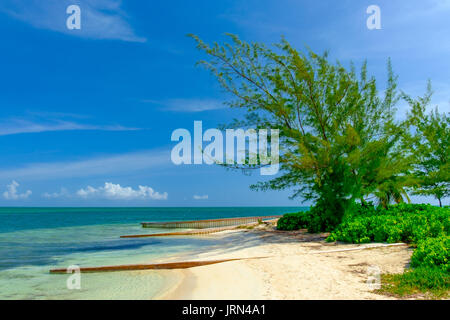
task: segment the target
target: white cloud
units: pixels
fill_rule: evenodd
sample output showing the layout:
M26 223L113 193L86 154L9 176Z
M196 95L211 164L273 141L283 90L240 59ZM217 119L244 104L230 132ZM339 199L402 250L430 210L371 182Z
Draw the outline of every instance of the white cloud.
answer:
M193 198L195 200L204 200L208 199L208 195L194 195Z
M130 128L118 125L97 125L83 124L70 121L59 120L51 121L40 122L30 121L16 118L14 119L10 119L0 124L0 136L17 134L30 133L34 133L56 131L90 130L111 131L127 131L140 130L135 128Z
M146 100L142 100L143 103L149 103L164 106L164 110L168 111L181 112L185 112L189 113L206 111L213 110L222 109L226 107L222 101L213 99L178 99L156 100L152 100L148 99Z
M7 189L8 190L3 193L3 197L7 200L14 200L27 199L32 193L32 191L28 190L24 193L18 193L18 190L17 190L20 185L14 180L10 183L12 184L7 185Z
M53 199L57 198L66 197L70 196L70 195L66 188L61 188L60 192L51 193L47 193L47 192L43 194L43 197L49 199Z
M157 166L172 165L170 158L170 149L163 151L150 151L100 157L84 160L68 162L57 162L29 164L21 168L13 169L6 169L0 170L0 179L16 179L18 178L30 180L41 180L44 176L46 180L65 178L85 177L100 176L108 174L112 174L116 175L144 170Z
M153 188L146 186L139 186L137 190L130 187L123 187L119 184L114 184L110 182L106 182L104 186L96 188L89 186L83 189L77 190L77 195L83 198L104 198L114 200L127 200L144 199L163 200L167 200L168 196L167 192L162 193L156 192Z
M19 20L26 22L37 28L50 30L81 37L96 39L113 39L134 42L146 42L145 38L137 36L132 28L127 21L127 14L121 10L121 0L2 0L0 6L0 10ZM69 30L66 26L66 20L69 16L66 12L67 7L74 4L78 5L81 10L81 30Z

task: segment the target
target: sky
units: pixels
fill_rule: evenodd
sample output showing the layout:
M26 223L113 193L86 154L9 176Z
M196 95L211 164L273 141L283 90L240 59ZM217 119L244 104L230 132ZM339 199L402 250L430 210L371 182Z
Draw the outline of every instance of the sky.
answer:
M328 0L313 1L289 0L146 1L130 0L2 0L0 4L0 29L2 33L0 44L0 206L300 206L301 201L289 199L290 191L255 192L249 189L250 184L268 179L258 174L246 175L214 165L174 165L170 159L170 153L175 144L170 138L176 128L185 128L192 132L194 121L202 121L204 129L216 127L239 116L239 111L226 108L227 96L208 72L194 64L204 57L187 34L194 33L207 42L226 41L225 33L233 33L245 40L272 44L284 37L300 50L307 46L317 52L330 51L330 57L348 65L352 61L358 64L367 59L370 72L382 83L386 80L386 61L390 56L402 90L413 95L424 94L427 80L431 78L435 94L432 102L443 112L450 112L450 0L406 0L402 1ZM381 29L369 30L366 24L369 15L365 10L371 5L379 5L381 12ZM68 29L66 23L69 15L66 10L69 5L78 5L81 11L81 29ZM418 202L437 203L432 198L412 198ZM399 117L403 117L407 107L399 105Z

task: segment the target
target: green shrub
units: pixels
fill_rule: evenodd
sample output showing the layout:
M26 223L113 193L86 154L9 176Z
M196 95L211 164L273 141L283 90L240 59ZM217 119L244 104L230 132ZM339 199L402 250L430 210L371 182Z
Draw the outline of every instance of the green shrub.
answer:
M372 241L393 243L401 241L404 236L402 219L388 216L369 216L367 217L357 217L352 220L345 220L327 239L327 241L341 241L351 243L367 243Z
M342 211L342 208L337 209L332 207L324 202L318 202L315 206L311 208L308 216L309 218L308 223L306 227L310 233L316 233L324 231L332 231L341 221L343 217L336 216L335 211Z
M279 219L277 226L278 230L287 230L287 231L307 228L309 233L315 233L325 231L332 231L341 221L342 217L336 217L335 211L338 210L323 202L319 202L308 211L284 214L283 217Z
M401 205L391 206L387 209L377 208L357 208L354 212L349 214L344 217L344 221L336 228L328 238L327 241L340 241L354 243L362 243L371 241L392 243L400 241L415 244L422 240L448 234L450 223L450 209L434 207L429 205L419 205L399 204Z
M309 224L311 219L310 212L308 211L304 211L300 212L294 213L289 213L284 215L278 220L277 225L277 229L280 230L290 231L295 230L306 228L307 228Z
M404 235L403 231L404 231L403 225L404 227L403 219L397 217L393 217L386 215L382 216L376 216L367 218L369 226L369 232L373 241L378 242L384 242L393 243L400 242Z
M443 235L439 237L427 239L420 241L411 258L411 267L436 267L450 274L450 236L445 236Z
M328 207L319 203L308 211L306 211L295 213L289 213L282 216L278 221L277 225L277 229L287 231L303 229L308 229L308 232L315 233L323 231L330 231L334 229L338 224L338 220L332 212L332 210Z
M356 219L352 221L345 221L337 231L332 233L327 239L328 242L335 241L340 241L354 243L367 243L372 240L368 231L368 224L362 219Z
M350 220L356 217L364 216L365 217L369 216L378 215L379 213L378 209L381 209L376 207L371 203L370 202L364 205L359 204L355 204L351 209L347 211L344 217L344 221L346 220Z
M386 242L395 242L402 241L415 244L420 240L431 237L436 237L442 234L448 234L450 230L450 207L441 208L422 204L402 204L390 206L386 209L369 204L364 206L356 204L344 214L341 224L331 212L332 210L324 203L318 203L307 212L302 212L286 214L279 220L278 229L283 230L295 230L306 228L312 233L323 231L332 231L334 233L330 239L347 242L360 243L369 241ZM352 231L350 235L344 230L351 227ZM355 231L356 228L361 231Z

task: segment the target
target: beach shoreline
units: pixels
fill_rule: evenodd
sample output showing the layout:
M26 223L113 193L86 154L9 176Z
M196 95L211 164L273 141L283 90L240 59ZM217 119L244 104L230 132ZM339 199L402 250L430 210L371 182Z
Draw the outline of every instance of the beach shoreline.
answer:
M401 244L394 245L372 244L368 247L363 245L326 243L324 239L325 235L315 235L304 232L279 232L263 226L252 230L237 230L216 235L230 240L228 245L209 251L199 252L191 261L238 258L243 260L233 261L181 270L173 270L178 280L174 285L157 295L154 299L163 300L227 300L316 299L326 300L331 299L364 299L377 300L394 298L372 292L373 288L368 280L374 270L383 273L401 273L408 265L412 250L408 246Z

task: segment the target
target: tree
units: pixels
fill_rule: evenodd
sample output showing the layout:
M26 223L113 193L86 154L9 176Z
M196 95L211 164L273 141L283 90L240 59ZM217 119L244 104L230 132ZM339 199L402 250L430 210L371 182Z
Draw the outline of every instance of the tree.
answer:
M246 111L244 119L236 122L241 126L257 128L275 128L280 130L280 175L271 180L258 183L251 188L259 190L294 188L293 198L301 196L306 200L316 200L316 210L321 216L321 229L329 229L339 223L347 210L358 200L364 202L364 197L375 192L380 185L399 178L409 170L410 163L404 158L400 143L405 124L394 121L395 105L399 98L396 89L396 78L388 62L388 82L383 99L379 93L375 78L367 76L367 66L364 62L358 76L353 65L348 70L338 62L333 64L328 61L328 54L319 55L310 50L305 54L296 50L284 39L272 49L258 43L247 43L230 34L231 42L222 46L216 43L212 47L195 36L191 36L197 41L197 47L207 54L208 59L198 62L214 74L223 88L233 96L228 103L231 107L240 108ZM243 165L242 170L255 167Z
M385 208L387 208L389 204L394 203L398 204L405 202L405 198L410 204L410 199L405 187L406 181L403 179L396 180L394 179L384 183L380 185L374 193L378 200L378 204Z
M412 126L414 132L410 143L411 151L416 158L414 169L414 174L417 179L413 193L418 195L433 196L439 201L439 204L442 208L442 199L450 195L450 167L449 163L450 153L450 119L445 113L440 114L437 108L428 114L425 114L426 108L430 103L432 94L431 87L429 83L427 92L424 97L413 99L407 96L405 98L409 102L412 111L409 115L409 120Z

